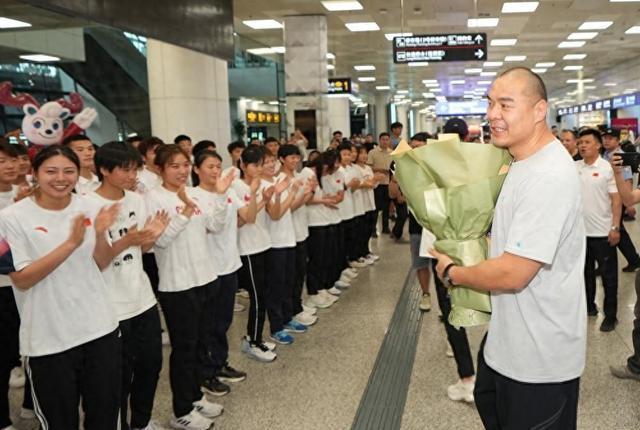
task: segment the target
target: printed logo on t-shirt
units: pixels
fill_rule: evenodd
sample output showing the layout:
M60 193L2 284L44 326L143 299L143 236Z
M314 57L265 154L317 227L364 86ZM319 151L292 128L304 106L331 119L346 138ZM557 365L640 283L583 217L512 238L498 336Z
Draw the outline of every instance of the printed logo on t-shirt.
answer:
M591 175L594 177L598 177L599 176L599 172L595 172Z
M86 227L90 227L92 224L92 222L90 218L85 218L84 221L84 226Z
M243 198L245 202L249 202L251 200L251 196L249 194L245 194Z
M35 227L36 232L37 231L41 231L45 233L48 233L48 229L42 226L39 226Z
M227 203L230 204L232 204L232 200L229 196L227 199Z
M184 211L185 207L186 206L176 206L175 209L176 209L176 213L180 214ZM199 207L196 206L194 210L194 215L201 215L202 213Z

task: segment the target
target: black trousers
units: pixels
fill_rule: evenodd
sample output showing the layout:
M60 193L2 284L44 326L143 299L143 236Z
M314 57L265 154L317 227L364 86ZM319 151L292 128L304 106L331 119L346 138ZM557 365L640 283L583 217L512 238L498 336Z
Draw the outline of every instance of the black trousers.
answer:
M371 252L369 244L371 236L375 233L376 229L376 223L377 213L374 209L365 214L365 221L367 225L367 236L366 241L363 249L367 256Z
M452 348L457 367L459 378L466 378L474 375L475 373L473 362L466 331L463 327L457 329L450 324L448 320L451 309L451 301L447 290L438 277L435 268L438 261L434 259L432 265L433 276L435 284L435 288L439 307L443 316L443 320L448 340Z
M333 261L331 267L331 275L327 280L325 287L327 289L331 288L336 281L340 278L342 272L347 266L345 231L344 225L342 222L334 225L334 231L332 236L334 237L333 251L334 255Z
M297 242L295 250L295 272L293 289L292 294L292 317L303 311L302 304L302 295L307 269L308 259L307 244L307 240L303 240L305 241Z
M20 319L13 292L11 287L0 287L0 428L4 428L11 425L9 404L8 396L10 375L13 368L23 366L20 360L19 347L19 337ZM27 409L33 409L33 405L31 395L31 387L28 379L26 380L24 390L23 407Z
M152 288L157 298L158 292L159 278L158 269L154 253L146 253L142 255L143 265L143 269L149 278Z
M521 430L525 429L556 430L569 430L576 429L579 391L579 378L560 383L549 383L541 384L523 383L506 377L493 370L486 364L483 356L485 336L478 357L478 373L475 384L474 396L477 409L484 425L487 430Z
M343 266L341 270L347 267L347 262L358 260L358 246L357 237L358 231L356 222L357 218L351 218L353 219L346 220L342 222L344 233L345 260Z
M408 217L408 211L406 202L404 203L399 203L397 199L394 199L394 203L396 208L396 220L392 230L392 234L397 238L402 237L404 229L404 227Z
M250 304L247 325L247 333L251 341L257 343L261 343L266 314L266 297L268 293L268 286L265 281L267 258L268 250L260 253L246 256L241 256L242 266L239 272L239 285L248 291L250 296Z
M35 412L42 428L52 430L79 430L79 406L81 400L84 413L84 430L113 430L119 427L121 386L121 345L120 332L117 330L112 333L60 353L35 357L27 357L26 364L27 373L31 381Z
M633 354L627 359L627 365L630 370L635 373L640 374L640 272L636 272L635 283L636 301L634 309L634 318L632 335L633 347Z
M173 410L176 417L180 417L189 413L193 408L193 403L202 398L201 383L204 379L202 372L205 362L209 357L210 328L212 317L210 303L214 282L205 285L178 292L159 292L159 298L164 314L171 342L170 369L169 376L172 393Z
M624 206L621 212L620 225L620 240L617 246L627 261L628 265L640 266L640 258L630 237L624 225L623 219L626 208Z
M331 266L333 253L331 249L331 226L320 226L318 227L309 227L309 236L307 240L308 261L307 270L307 291L309 295L316 295L319 290L325 289L327 281L331 273Z
M370 238L370 227L368 218L366 213L356 217L354 221L355 225L355 259L358 259L364 257L368 254L368 242Z
M605 295L604 302L604 312L606 317L617 318L618 265L616 248L609 245L607 237L587 237L586 257L584 271L587 306L588 311L597 310L595 302L596 288L596 283L595 264L597 263L602 275L602 281Z
M389 232L389 209L390 201L389 194L388 185L383 184L379 184L374 190L374 195L376 210L378 214L382 210L382 232Z
M122 378L121 417L122 429L146 427L150 420L159 376L162 366L162 348L160 318L157 306L154 305L143 313L134 317L120 322L120 329L122 337ZM130 427L127 424L128 409L130 405L131 411Z
M229 346L227 336L227 332L233 321L235 300L235 294L238 289L238 271L232 273L220 276L218 279L218 285L215 291L212 300L213 308L213 331L211 339L212 343L210 348L213 370L206 376L210 378L216 374L228 361Z
M272 248L268 251L267 258L267 264L269 271L265 281L268 286L268 293L266 297L267 313L269 319L270 331L273 334L282 330L285 324L291 320L293 309L292 297L293 293L295 273L295 247L288 248Z

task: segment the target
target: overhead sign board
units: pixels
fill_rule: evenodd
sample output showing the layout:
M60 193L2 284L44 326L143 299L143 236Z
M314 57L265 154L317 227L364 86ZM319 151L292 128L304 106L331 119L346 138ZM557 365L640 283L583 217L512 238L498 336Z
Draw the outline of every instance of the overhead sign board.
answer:
M607 99L599 100L574 106L559 108L556 113L561 116L571 114L613 109L623 108L633 106L640 104L640 93L634 93L632 94L626 94Z
M331 94L352 94L352 84L350 78L329 78L328 93Z
M488 106L488 100L474 100L472 101L463 101L441 102L436 103L436 116L467 116L486 115Z
M279 124L281 120L279 113L270 112L256 111L251 110L246 112L246 118L247 124L254 124L258 123L265 124Z
M486 60L488 54L487 47L487 38L486 33L460 33L456 34L437 34L393 37L393 47L394 63L429 62L458 61L482 61Z

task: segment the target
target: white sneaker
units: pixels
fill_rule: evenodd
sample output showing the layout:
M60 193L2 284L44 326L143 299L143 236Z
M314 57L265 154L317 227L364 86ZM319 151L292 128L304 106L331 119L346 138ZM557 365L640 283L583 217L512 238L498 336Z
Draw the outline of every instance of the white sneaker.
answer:
M303 303L302 306L304 312L310 315L315 315L317 314L317 310L315 307L307 306L307 305Z
M328 290L327 291L327 292L335 296L340 296L342 292L341 291L341 290L335 287L335 286Z
M341 273L341 275L345 275L353 279L354 278L358 276L358 271L352 268L345 268Z
M449 342L447 342L446 356L450 358L454 357L454 354L451 346Z
M263 340L261 344L261 345L265 347L270 351L275 351L277 344L274 342Z
M19 415L21 419L28 420L36 419L36 416L34 410L22 407Z
M213 423L213 421L205 417L198 412L194 409L188 414L181 417L175 417L171 419L170 424L173 429L186 430L206 430L210 428Z
M246 307L245 306L241 304L236 302L234 305L234 312L240 312L244 311Z
M341 279L340 279L334 283L334 289L335 287L340 288L348 288L352 285L350 283L346 282Z
M250 298L250 296L247 290L241 289L236 292L236 295L243 298L248 299Z
M367 264L358 260L359 261L353 261L349 262L349 266L352 268L363 268L367 266Z
M138 428L134 428L131 430L166 430L166 428L160 425L153 421L149 421L149 422L146 427L137 429Z
M211 419L215 418L219 416L223 413L224 409L222 405L207 400L206 396L203 396L201 400L193 403L195 409L198 413L206 418Z
M348 275L342 274L340 278L338 279L341 281L350 285L354 278L349 277Z
M271 362L275 360L277 356L269 347L263 344L261 345L257 345L250 343L248 339L244 337L241 343L241 351L249 357L258 361L266 363ZM274 347L275 350L275 344Z
M25 386L26 379L23 367L14 367L11 372L9 382L9 387L14 388L21 388Z
M421 311L428 312L431 310L431 298L430 294L426 293L422 293L421 300L419 304L419 308Z
M332 301L328 301L325 297L320 291L318 294L314 295L310 295L307 300L307 306L309 306L322 309L330 307L333 303ZM323 291L325 290L320 290Z
M339 300L339 297L328 292L330 291L326 290L320 290L319 295L322 295L324 299L328 301L332 304L333 304Z
M447 389L447 393L449 398L454 401L464 401L468 403L474 402L474 397L473 393L474 389L474 382L465 383L460 380L456 384L450 385Z
M378 261L380 258L381 257L375 254L371 253L367 255L366 258L373 259L371 260Z
M162 345L165 346L170 346L171 344L169 335L167 331L163 331L161 335L162 341Z
M306 326L310 326L315 324L317 322L318 318L319 317L311 315L303 311L293 317L294 320Z

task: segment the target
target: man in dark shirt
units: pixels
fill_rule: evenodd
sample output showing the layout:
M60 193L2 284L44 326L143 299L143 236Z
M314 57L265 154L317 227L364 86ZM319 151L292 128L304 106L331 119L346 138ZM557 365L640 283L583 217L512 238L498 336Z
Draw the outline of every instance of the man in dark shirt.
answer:
M578 139L577 135L575 131L570 129L563 129L560 136L561 138L561 142L573 158L574 161L578 161L582 159L579 153L577 145L578 143Z

